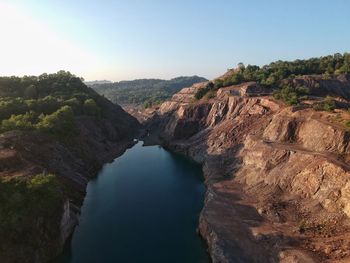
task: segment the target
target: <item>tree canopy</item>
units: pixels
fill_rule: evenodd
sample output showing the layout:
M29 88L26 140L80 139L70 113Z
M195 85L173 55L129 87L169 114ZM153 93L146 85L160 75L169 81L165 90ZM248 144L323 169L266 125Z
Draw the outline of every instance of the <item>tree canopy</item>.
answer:
M280 60L261 67L254 65L245 66L241 63L234 72L234 73L223 80L223 86L228 86L250 81L256 81L264 86L273 87L278 87L282 80L299 75L324 74L339 74L350 73L350 53L338 54L337 54L316 58L312 58L304 60L286 61L282 61Z
M254 65L249 65L245 66L243 63L239 63L236 69L232 69L232 74L228 74L222 79L216 79L213 84L210 81L206 88L199 90L195 96L196 99L200 99L206 95L210 91L215 91L220 88L251 81L255 81L264 87L276 90L275 97L285 100L288 104L296 104L298 95L306 95L299 92L290 87L286 86L284 80L293 80L296 76L307 75L324 75L325 78L329 78L332 74L336 75L341 74L346 74L350 73L350 53L346 53L342 54L336 53L337 54L316 58L312 58L304 60L286 61L282 61L280 60L261 67Z
M100 117L105 113L106 107L106 100L100 96L93 90L89 88L83 83L81 79L70 73L65 71L60 71L53 74L43 74L39 76L9 77L0 77L0 132L12 130L38 130L59 136L70 135L75 132L75 125L74 116L85 115L96 117Z
M183 88L192 86L195 83L207 81L206 79L196 76L191 77L180 77L169 80L153 79L144 79L129 81L124 81L112 83L93 84L89 85L100 94L104 96L113 102L124 105L133 104L146 106L146 108L156 104L158 104L170 98L174 94Z

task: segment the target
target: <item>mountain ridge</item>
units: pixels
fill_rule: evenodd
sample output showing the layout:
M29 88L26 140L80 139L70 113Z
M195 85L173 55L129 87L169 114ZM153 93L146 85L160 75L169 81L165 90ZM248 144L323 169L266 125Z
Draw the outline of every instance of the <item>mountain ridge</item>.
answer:
M113 102L123 105L142 105L147 108L160 103L169 98L176 92L185 87L191 86L195 83L208 81L204 78L196 76L184 77L183 76L170 79L171 80L155 79L138 79L130 81L122 81L110 83L90 85L90 87L96 90L100 94L104 96Z

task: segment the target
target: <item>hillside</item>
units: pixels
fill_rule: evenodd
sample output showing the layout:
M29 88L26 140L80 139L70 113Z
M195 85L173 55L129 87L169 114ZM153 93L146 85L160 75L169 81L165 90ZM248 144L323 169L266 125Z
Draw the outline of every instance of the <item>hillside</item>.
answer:
M107 80L97 80L93 81L84 81L84 84L88 86L95 85L104 84L108 84L112 83L111 81Z
M162 105L145 124L151 135L145 138L146 143L159 143L171 150L185 155L202 164L207 186L205 205L201 213L199 230L208 245L213 262L259 262L263 263L278 262L349 262L350 214L349 209L350 161L350 99L349 95L350 81L349 54L331 56L290 62L279 61L263 67L239 67L210 82L183 89Z
M196 76L190 77L180 77L169 80L153 79L142 79L130 81L123 81L111 83L97 84L88 85L99 93L115 103L122 105L142 105L146 108L160 103L171 97L175 93L182 89L182 88L191 86L196 83L207 81L206 79Z
M0 77L0 84L0 239L0 261L5 263L26 262L45 262L51 259L61 251L65 242L77 224L81 206L88 180L93 177L103 164L114 159L132 144L139 125L137 121L118 106L113 104L82 83L81 79L65 71L61 71L55 74L43 74L37 77Z

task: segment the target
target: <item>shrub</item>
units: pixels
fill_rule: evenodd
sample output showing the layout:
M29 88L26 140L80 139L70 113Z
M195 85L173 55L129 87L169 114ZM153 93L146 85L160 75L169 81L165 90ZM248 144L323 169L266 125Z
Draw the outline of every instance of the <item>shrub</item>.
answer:
M62 212L64 198L62 190L57 178L53 175L39 174L31 178L15 177L0 177L0 250L13 242L15 246L22 242L31 246L37 246L40 241L40 235L50 235L52 232L58 234L60 217ZM55 228L50 224L54 223ZM42 232L45 228L45 233Z
M209 91L205 94L204 99L208 100L216 97L216 90L211 90Z
M75 126L74 115L71 107L69 106L64 106L55 112L49 115L42 115L39 117L40 121L36 126L38 129L56 135L71 135L75 133L76 131Z
M304 86L301 86L296 88L296 93L297 91L298 95L305 95L310 93L310 92L309 88Z
M143 104L143 108L145 108L146 109L151 107L152 105L153 104L149 101L145 101Z
M273 94L274 98L276 99L285 101L287 104L292 105L297 105L299 101L298 100L298 95L294 90L293 88L289 86L285 86L280 90L275 91Z
M329 96L327 96L324 101L324 110L328 111L332 111L336 108L336 104L333 98Z
M319 111L327 111L332 112L336 108L336 104L333 98L329 96L328 96L321 102L317 103L313 105L313 109Z
M323 79L327 80L331 79L331 74L329 72L325 72L323 75Z
M96 103L93 99L88 99L84 101L84 106L83 104L84 109L84 113L91 116L97 116L99 113L99 109Z
M81 103L78 99L74 97L74 98L69 99L64 101L63 104L71 107L74 113L74 114L78 115L82 113L81 104Z
M219 88L223 87L223 80L219 79L216 79L214 82L214 87L215 89L219 89Z
M346 126L350 128L350 120L347 120L345 123Z
M283 86L281 89L274 92L273 95L275 99L282 100L286 102L287 104L292 105L297 105L300 101L301 100L308 99L307 93L308 95L309 93L309 88L302 86L295 89L292 88L294 87L288 86Z
M195 99L198 100L199 100L205 96L210 90L214 90L215 86L212 82L209 82L206 87L198 90L195 95Z
M24 114L18 115L12 115L9 119L1 121L1 131L20 130L30 130L34 128L33 121L35 119L35 115L32 111Z
M236 72L238 73L233 74L231 78L231 85L234 85L242 83L244 80L244 79L243 75L239 72Z

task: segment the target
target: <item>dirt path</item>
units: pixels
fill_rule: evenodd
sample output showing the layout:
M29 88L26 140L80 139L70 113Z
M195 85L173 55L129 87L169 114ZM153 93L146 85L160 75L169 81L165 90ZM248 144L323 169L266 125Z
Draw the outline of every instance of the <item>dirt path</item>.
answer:
M345 170L350 172L350 165L344 161L341 155L335 154L328 152L319 152L313 151L306 149L299 145L290 143L282 143L272 142L264 140L263 142L271 147L284 150L293 151L306 154L324 157L325 158L335 164L341 167Z

